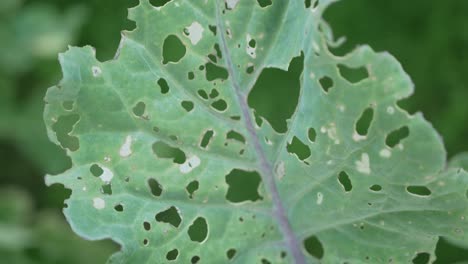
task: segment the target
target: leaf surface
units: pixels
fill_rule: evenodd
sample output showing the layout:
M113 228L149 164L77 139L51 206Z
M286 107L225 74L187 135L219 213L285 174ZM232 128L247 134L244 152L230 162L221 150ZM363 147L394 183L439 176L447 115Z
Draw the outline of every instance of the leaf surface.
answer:
M154 7L146 0L130 10L130 17L138 26L133 32L123 32L121 45L114 61L98 62L91 47L73 48L60 56L64 77L59 85L48 90L46 98L45 120L52 140L67 150L74 164L73 168L59 176L47 176L47 184L61 183L73 191L64 211L74 230L83 237L90 239L112 238L123 246L110 260L116 263L226 263L304 263L410 263L419 253L428 252L434 260L434 250L439 236L447 236L467 244L467 173L461 170L445 170L445 151L439 136L421 114L409 115L397 106L397 101L409 96L413 90L411 81L397 61L387 53L377 53L365 45L344 57L335 57L327 48L335 44L327 24L322 20L322 13L332 1L313 3L306 1L174 1ZM277 133L266 119L255 115L246 101L264 69L287 70L291 60L297 56L303 60L298 103L284 133Z

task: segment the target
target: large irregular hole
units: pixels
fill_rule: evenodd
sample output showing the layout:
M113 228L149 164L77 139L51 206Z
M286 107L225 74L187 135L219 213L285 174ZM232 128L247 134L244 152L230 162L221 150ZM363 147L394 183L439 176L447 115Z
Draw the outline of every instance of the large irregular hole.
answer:
M257 0L257 1L261 8L267 7L271 5L272 5L272 0Z
M233 169L226 177L226 181L229 187L227 192L226 199L234 203L238 203L248 201L254 202L262 199L258 191L261 182L261 178L257 171L251 172L245 171L238 169Z
M349 82L353 84L357 83L369 77L369 74L367 68L363 66L362 67L354 68L349 67L343 64L339 64L338 66L339 70L341 76L347 80Z
M163 64L166 64L170 62L175 63L179 62L185 55L186 53L186 48L182 42L177 36L173 35L169 35L164 41L163 45L163 49L162 53L163 57Z
M77 137L68 135L72 132L73 128L81 117L77 114L73 114L59 117L57 122L52 126L53 131L55 131L58 140L63 148L68 149L71 151L75 151L79 149L79 141Z
M428 264L430 260L430 254L428 253L422 252L424 253L418 253L412 261L413 264Z
M311 236L305 240L304 241L304 246L306 250L309 254L317 259L322 259L324 255L324 249L322 244L319 239L315 236Z
M218 79L223 80L224 80L228 79L229 75L227 70L224 68L215 64L210 62L205 65L206 71L205 69L206 75L206 79L209 81L213 81Z
M320 78L319 82L323 90L327 93L332 88L334 84L333 79L327 76Z
M207 147L209 144L214 135L214 131L213 130L209 130L207 131L206 131L200 143L200 147L203 148L207 148Z
M287 124L286 120L290 118L297 107L300 89L300 76L303 70L304 55L292 59L292 60L287 71L275 68L269 68L263 69L248 97L248 105L255 110L255 113L265 118L277 132L282 133L287 132Z
M174 249L170 251L166 254L166 259L170 261L172 261L176 260L179 254L179 251L176 249Z
M299 159L299 160L303 161L309 157L310 157L311 153L311 151L309 147L296 137L293 137L293 138L290 144L289 142L287 146L287 151L292 154L295 154Z
M402 140L408 137L410 132L408 127L406 126L403 127L398 129L388 134L387 138L386 139L386 145L392 148L399 144Z
M170 88L169 87L169 86L166 80L162 78L160 78L157 83L158 83L158 84L160 88L161 93L164 94L168 93Z
M435 250L435 254L438 259L433 264L462 263L466 263L468 260L468 248L464 247L458 243L453 243L441 237L440 237Z
M178 148L172 147L164 142L160 141L157 142L152 145L153 152L157 155L156 156L160 158L171 159L172 159L174 163L181 164L185 163L186 159L186 155L185 154L182 150Z
M352 183L350 178L346 172L343 171L339 173L338 179L343 188L346 192L350 192L352 189Z
M363 112L361 116L356 123L356 131L359 135L364 136L366 136L367 135L372 122L374 116L374 112L373 108L369 107Z
M162 192L162 188L158 181L156 179L152 178L150 178L147 182L150 190L152 194L153 195L157 197L161 196Z
M191 182L187 185L186 190L188 192L190 200L191 199L193 199L193 196L195 192L199 189L199 182L197 181L193 181Z
M156 7L161 7L168 3L169 2L173 0L149 0L151 4L152 5Z
M208 225L205 218L201 217L198 217L188 229L188 234L191 240L196 242L201 243L207 238L208 234Z
M180 225L182 221L181 217L177 209L173 206L168 209L157 214L156 215L155 217L156 221L170 224L175 227L178 228Z
M430 189L425 186L420 186L412 185L414 186L409 186L405 189L410 193L419 196L428 196L432 193Z

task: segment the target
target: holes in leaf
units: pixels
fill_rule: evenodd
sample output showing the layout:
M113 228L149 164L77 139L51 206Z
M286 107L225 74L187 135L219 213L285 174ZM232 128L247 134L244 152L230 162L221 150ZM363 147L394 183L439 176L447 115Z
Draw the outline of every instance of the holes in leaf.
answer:
M324 249L322 244L319 239L315 236L311 236L305 240L304 241L304 246L306 250L309 254L317 259L322 259L324 255Z
M201 217L198 217L188 229L188 234L191 240L195 242L202 243L207 238L208 234L208 226L205 218Z
M160 88L161 93L164 94L168 93L169 91L169 86L166 80L162 78L160 78L157 83L158 83L158 84Z
M155 217L156 221L170 224L175 227L178 228L181 223L182 220L177 209L173 206L168 209L157 214L156 215Z
M112 189L111 184L105 184L107 185L102 185L101 188L101 192L104 194L108 195L112 195Z
M254 39L250 39L250 42L249 40L248 44L250 48L255 48L256 46L256 40Z
M260 6L260 7L264 8L269 6L272 5L272 0L257 0L257 1Z
M258 192L259 187L261 182L261 178L259 174L255 171L251 172L245 171L238 169L233 169L226 177L226 182L229 187L226 195L226 199L234 203L238 203L246 201L250 201L254 202L262 199Z
M193 72L189 72L188 74L188 78L189 80L193 80L195 77L194 73Z
M341 76L349 82L353 84L357 83L363 80L368 78L369 76L368 70L364 66L356 68L349 67L347 66L342 64L338 64L339 71Z
M311 153L310 148L296 137L293 137L293 138L290 144L289 142L287 146L287 151L292 154L295 154L298 158L299 160L303 161L309 157L310 157Z
M213 25L209 25L209 29L213 34L215 37L217 33L217 27Z
M209 97L213 99L219 96L219 93L216 89L212 89L210 93Z
M134 115L138 117L142 118L145 113L146 109L146 104L143 102L138 102L133 108L132 110Z
M149 244L149 240L148 239L144 239L143 241L143 245L146 246Z
M71 151L75 151L79 149L79 141L77 137L68 135L72 132L73 128L81 117L77 114L72 115L60 116L55 124L53 124L52 128L55 132L57 136L57 139L60 143L62 147L70 150Z
M92 164L90 168L90 172L91 172L93 176L98 177L100 177L104 172L104 170L97 164Z
M183 101L182 103L181 101L181 105L187 112L191 112L194 108L194 103L191 101Z
M233 130L232 130L227 133L226 137L229 141L229 139L235 140L237 141L245 144L245 137L241 134Z
M118 205L114 206L114 210L118 212L123 212L124 210L124 208L122 204L116 204Z
M164 142L159 141L155 143L154 143L152 147L153 151L156 155L158 158L172 159L174 163L181 164L183 164L186 160L186 156L184 152L181 149L172 147Z
M432 193L430 189L425 186L420 186L412 185L414 186L409 186L405 189L410 193L419 196L428 196Z
M162 193L162 188L158 181L156 179L152 178L151 178L147 180L148 186L153 196L159 197Z
M308 137L311 142L315 142L316 140L317 134L315 129L313 128L309 128L308 133Z
M272 263L268 260L264 258L262 260L261 258L261 263L264 264L270 264Z
M228 71L224 68L215 64L210 62L205 65L206 71L206 79L209 81L213 81L218 79L223 80L224 80L228 79L229 75L228 76Z
M338 179L339 181L343 188L344 188L345 192L350 192L352 189L352 183L347 173L343 171L339 173Z
M152 6L153 5L155 7L161 7L168 3L169 2L173 0L149 0Z
M382 186L377 184L374 185L370 186L372 187L369 187L370 190L376 192L380 192L382 190Z
M143 223L143 226L144 230L149 231L151 230L151 223L150 223L146 221Z
M399 144L401 141L408 137L410 132L408 127L406 126L403 127L398 129L388 134L386 140L386 145L392 148Z
M199 91L198 89L198 95L203 99L207 100L208 99L208 95L205 90L200 89Z
M333 79L327 76L320 78L319 82L322 88L326 93L328 92L330 88L332 88L334 84Z
M237 252L236 249L230 248L232 249L229 249L226 253L227 258L230 260L234 258Z
M366 136L367 135L372 122L374 116L374 112L373 108L369 107L363 112L361 116L356 123L356 131L359 135L364 136Z
M218 100L212 103L211 106L215 109L221 112L226 110L227 108L227 104L225 100L221 99L219 100Z
M206 131L200 143L200 147L202 148L206 148L209 144L214 135L214 131L213 130L210 130Z
M246 73L248 74L252 74L253 73L255 69L254 65L249 65L246 69Z
M248 105L255 110L255 114L264 117L270 123L274 130L280 133L283 133L287 131L287 124L286 120L290 118L294 112L297 106L300 88L300 76L303 70L303 64L304 58L303 55L292 59L289 66L288 71L286 71L276 68L266 68L262 70L252 90L248 96ZM270 102L267 104L263 102Z
M179 254L179 251L176 249L174 249L170 251L166 254L166 259L170 261L176 260Z
M179 62L185 55L186 53L186 48L178 37L174 35L169 35L164 41L163 45L163 49L162 53L163 57L163 64L166 64L170 62L175 63Z
M194 264L198 263L200 261L200 257L198 256L193 256L191 259L191 263Z
M191 199L193 199L193 196L195 192L199 189L199 182L197 181L193 181L191 182L187 185L186 190L188 192L190 200Z
M219 44L216 43L214 46L215 52L216 52L216 56L220 58L220 59L222 58L222 54Z
M430 254L428 253L422 252L424 253L418 253L412 261L412 263L417 264L428 264L430 260Z
M73 109L74 105L74 101L64 101L62 104L63 108L68 111L74 110Z
M308 8L311 6L311 0L305 0L304 3L305 3L305 7Z

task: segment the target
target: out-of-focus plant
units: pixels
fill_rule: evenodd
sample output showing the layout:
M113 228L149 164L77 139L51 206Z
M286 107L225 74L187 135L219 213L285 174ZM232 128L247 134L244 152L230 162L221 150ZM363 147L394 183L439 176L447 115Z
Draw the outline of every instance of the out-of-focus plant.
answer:
M4 188L0 190L0 263L25 264L51 264L68 263L72 264L85 263L104 263L107 257L114 249L109 244L101 242L93 243L83 240L74 234L67 225L56 212L48 211L43 211L39 213L35 213L33 207L32 202L28 194L18 189L12 188Z

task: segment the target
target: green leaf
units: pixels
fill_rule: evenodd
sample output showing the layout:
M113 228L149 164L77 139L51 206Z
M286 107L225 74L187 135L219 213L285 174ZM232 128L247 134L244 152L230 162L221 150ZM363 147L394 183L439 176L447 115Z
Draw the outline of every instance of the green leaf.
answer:
M455 156L450 160L449 167L456 168L463 168L464 170L468 170L468 152L462 152L464 153L460 153Z
M87 239L111 238L122 245L122 250L111 257L112 263L224 263L230 260L234 263L409 263L421 253L429 253L431 261L435 259L434 251L439 236L447 236L468 245L467 202L468 174L461 170L445 170L445 151L439 136L421 114L409 115L395 104L413 92L413 85L399 63L387 53L376 53L365 45L344 57L333 56L327 48L336 45L327 24L322 19L322 13L332 1L248 1L244 0L174 1L156 7L146 0L130 10L130 18L138 24L136 30L124 33L115 60L99 63L92 48L73 48L60 56L64 77L59 85L48 90L45 118L51 140L66 149L74 164L73 168L60 175L47 177L47 184L61 183L72 190L65 213L74 230ZM302 73L298 79L300 90L297 105L288 120L285 132L249 107L248 98L265 71L273 70L280 73L288 70L291 61L302 63Z

